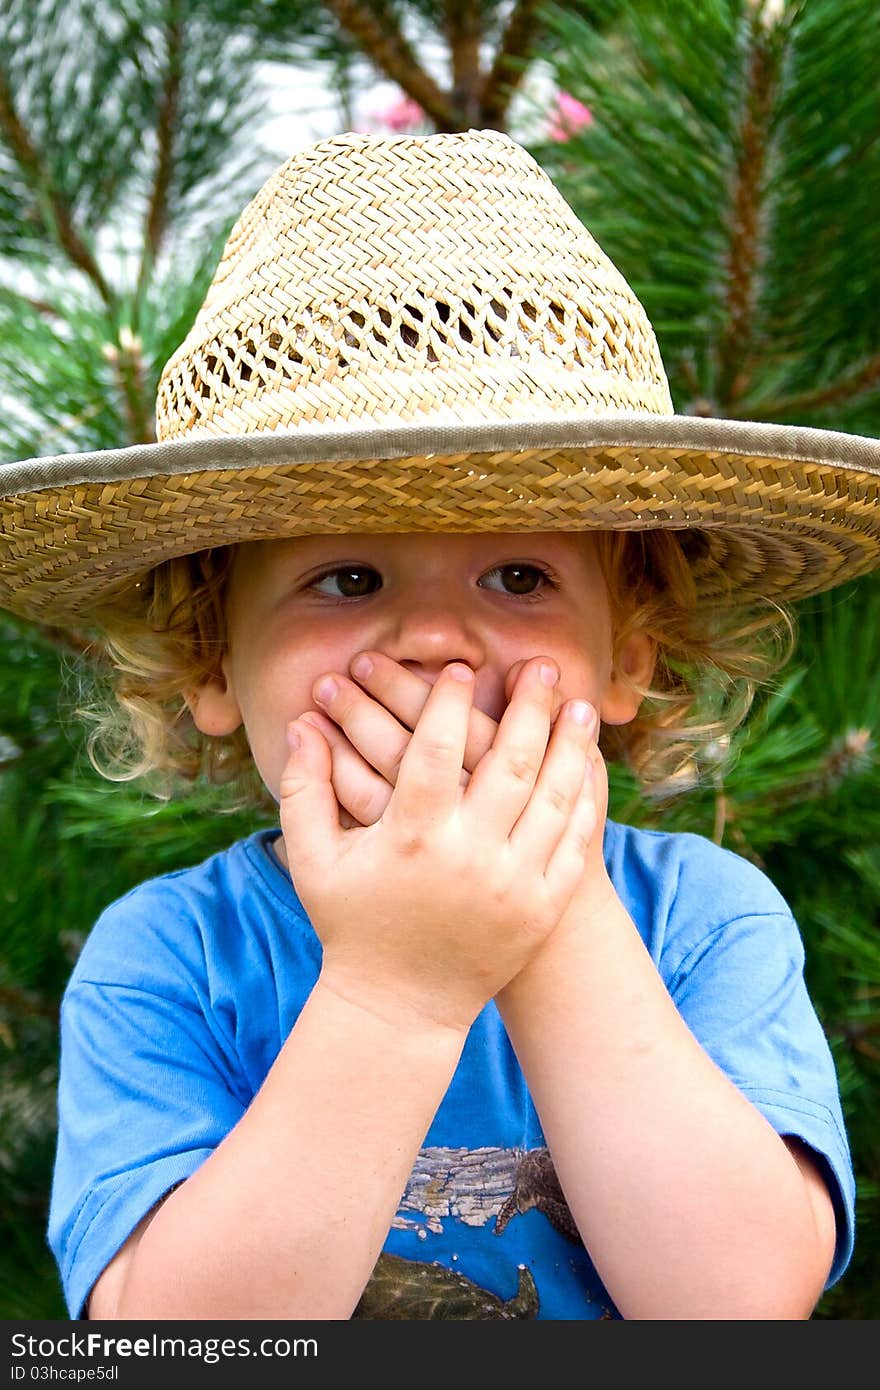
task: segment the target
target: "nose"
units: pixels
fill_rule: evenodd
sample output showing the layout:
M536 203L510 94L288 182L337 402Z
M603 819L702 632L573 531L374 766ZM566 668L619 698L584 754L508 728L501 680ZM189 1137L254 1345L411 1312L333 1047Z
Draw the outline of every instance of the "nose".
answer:
M479 624L461 601L457 602L448 594L414 594L410 592L398 611L390 616L389 631L385 634L384 651L402 665L433 683L449 662L462 662L477 672L486 660L486 646Z

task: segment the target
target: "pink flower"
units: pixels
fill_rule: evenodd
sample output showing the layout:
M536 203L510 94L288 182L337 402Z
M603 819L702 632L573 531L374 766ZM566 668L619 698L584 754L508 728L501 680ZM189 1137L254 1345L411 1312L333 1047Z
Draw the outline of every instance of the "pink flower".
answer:
M547 132L548 138L560 143L565 143L581 130L589 126L593 120L590 110L581 102L565 91L557 92L555 107L551 110Z
M422 108L411 98L402 94L391 105L381 111L372 113L372 119L377 125L399 133L418 128L424 122L425 114Z

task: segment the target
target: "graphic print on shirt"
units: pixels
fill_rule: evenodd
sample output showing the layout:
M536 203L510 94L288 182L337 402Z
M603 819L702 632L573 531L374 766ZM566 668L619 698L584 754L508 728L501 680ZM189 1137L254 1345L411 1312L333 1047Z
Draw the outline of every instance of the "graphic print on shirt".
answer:
M539 1304L534 1280L527 1268L520 1267L517 1295L506 1302L462 1275L441 1265L418 1262L384 1252L380 1257L353 1314L353 1318L379 1320L448 1320L531 1319L536 1317Z
M530 1150L495 1148L468 1149L430 1148L421 1150L402 1197L392 1229L443 1234L445 1223L459 1221L471 1227L492 1226L493 1233L499 1236L516 1216L537 1209L567 1240L580 1245L580 1238L546 1146ZM383 1251L353 1316L376 1319L532 1319L540 1314L539 1294L530 1270L521 1264L518 1271L518 1288L515 1296L507 1301L438 1262L419 1262Z

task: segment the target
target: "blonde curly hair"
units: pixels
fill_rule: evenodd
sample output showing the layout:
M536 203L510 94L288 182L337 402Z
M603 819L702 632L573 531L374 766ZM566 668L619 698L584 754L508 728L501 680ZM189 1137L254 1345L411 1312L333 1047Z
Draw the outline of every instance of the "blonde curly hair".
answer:
M659 530L595 533L599 559L610 597L614 643L613 660L633 630L646 632L655 644L656 660L650 685L639 687L617 666L617 677L643 696L639 714L630 724L603 727L600 744L604 757L628 765L646 793L661 798L700 781L701 760L717 764L733 730L745 719L757 689L779 671L794 650L795 626L792 610L770 599L749 606L700 599L688 556L700 534ZM171 559L119 594L96 615L97 687L78 713L92 725L86 752L98 773L113 782L147 778L151 794L168 800L182 783L206 782L233 786L236 808L273 809L274 803L258 775L243 727L227 737L208 737L197 730L183 694L219 673L225 646L225 598L236 546L226 546Z

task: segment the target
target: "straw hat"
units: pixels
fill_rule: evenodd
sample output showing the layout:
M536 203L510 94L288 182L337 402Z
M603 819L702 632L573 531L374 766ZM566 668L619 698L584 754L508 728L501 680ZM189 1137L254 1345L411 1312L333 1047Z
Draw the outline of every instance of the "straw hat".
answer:
M491 130L386 139L347 133L298 153L272 176L237 220L195 325L163 370L157 400L157 444L0 464L0 605L30 618L61 624L82 621L118 588L169 557L245 539L341 532L531 531L661 527L682 530L700 587L708 595L803 597L866 572L880 562L880 441L815 429L675 415L653 329L630 288L534 160L509 137Z

